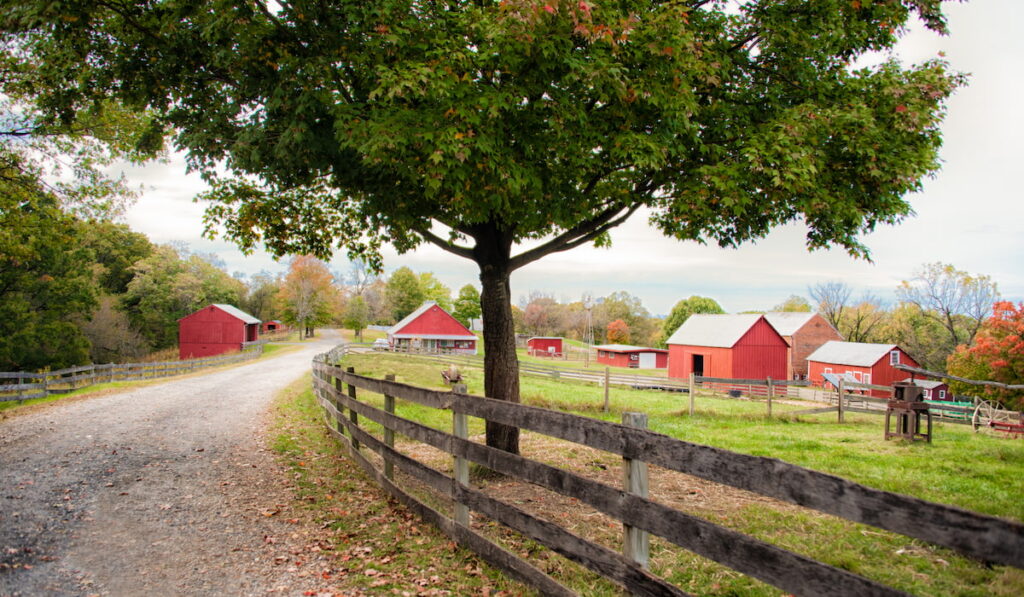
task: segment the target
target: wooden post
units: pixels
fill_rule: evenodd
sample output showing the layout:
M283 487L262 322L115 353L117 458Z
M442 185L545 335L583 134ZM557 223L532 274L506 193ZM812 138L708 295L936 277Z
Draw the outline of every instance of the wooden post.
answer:
M695 413L695 375L692 371L689 376L689 385L688 389L689 397L689 413L692 417Z
M333 401L338 413L337 417L335 420L335 427L339 434L345 435L345 428L341 421L341 417L343 416L344 409L340 399L336 399ZM335 377L334 380L334 385L336 392L340 395L343 391L341 378Z
M770 419L772 416L772 403L774 391L774 386L771 377L767 377L767 417Z
M604 383L604 399L603 412L609 412L609 402L610 368L606 366L605 370Z
M838 405L837 409L838 417L838 422L843 424L844 420L844 408L843 404L844 398L844 380L840 377L838 388Z
M395 414L395 398L386 394L384 396L384 411L390 414ZM384 442L387 447L394 448L394 431L386 426L384 432ZM393 479L393 463L389 460L385 458L384 467L384 473L386 478L390 480ZM386 381L395 381L395 374L388 374L384 377Z
M624 555L646 569L649 564L649 532L624 524L624 544L623 551ZM647 462L640 461L623 457L623 478L624 490L628 493L644 498L648 498L648 475ZM623 413L622 421L623 425L646 429L648 425L648 419L645 413Z
M353 400L357 400L356 387L350 383L348 385L348 396ZM349 416L350 420L354 426L358 426L358 413L350 409L349 412ZM353 434L351 439L351 443L354 450L359 450L360 444ZM354 374L354 367L349 367L345 370L350 374Z
M469 468L468 461L464 458L455 455L454 468L454 479L456 483L469 488ZM453 411L453 435L461 439L468 439L468 418L466 414ZM457 523L467 527L470 525L470 515L468 506L455 500L454 505L454 518ZM467 386L463 384L455 384L452 391L464 395L467 391Z

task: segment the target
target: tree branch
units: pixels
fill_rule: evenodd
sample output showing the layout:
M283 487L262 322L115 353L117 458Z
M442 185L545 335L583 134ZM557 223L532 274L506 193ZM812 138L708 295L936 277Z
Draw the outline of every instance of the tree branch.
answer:
M447 241L431 232L427 229L417 229L416 232L426 240L444 250L460 257L473 260L474 256L472 249Z
M601 234L622 223L632 215L642 204L638 202L624 212L621 206L608 208L590 220L581 223L540 246L515 256L510 260L509 271L513 271L554 252L569 250L591 241Z

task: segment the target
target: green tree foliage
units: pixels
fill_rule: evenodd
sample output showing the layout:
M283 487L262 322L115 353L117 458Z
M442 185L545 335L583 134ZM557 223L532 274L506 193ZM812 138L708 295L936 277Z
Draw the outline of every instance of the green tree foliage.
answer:
M948 360L948 373L973 380L998 382L1010 385L1024 384L1024 307L1024 303L1015 305L1010 302L1001 301L993 306L993 315L984 321L971 346L960 345ZM982 395L998 399L1012 409L1024 411L1024 392L989 386L980 386L967 384L953 380L949 386L955 393L969 395Z
M23 174L3 169L0 178L0 371L34 370L48 367L54 369L89 362L89 343L75 322L88 317L96 303L96 290L92 268L92 253L82 245L82 224L61 209L57 198L43 189L32 187L33 181L24 179Z
M419 273L419 282L421 290L425 300L431 300L437 303L443 309L450 312L452 308L451 290L446 286L431 272Z
M950 354L948 349L947 332L938 321L925 315L918 306L910 303L900 303L891 310L880 332L881 338L877 341L897 344L909 353L924 368L933 371L945 371L947 360Z
M675 332L691 315L699 313L708 314L724 314L725 312L715 300L707 297L703 297L695 295L677 302L663 324L662 331L663 342L668 340Z
M806 298L796 295L792 295L786 299L773 307L771 311L778 312L812 312L812 306Z
M249 279L244 297L240 306L244 311L265 322L271 320L280 319L275 307L275 298L280 289L280 281L277 276L266 271L261 271Z
M459 291L458 297L454 300L454 310L452 315L469 328L472 319L479 319L481 315L480 298L480 293L473 284L465 284Z
M3 9L3 28L29 62L46 64L37 75L44 105L59 116L113 96L158 114L197 168L215 183L208 214L211 230L221 225L244 250L263 242L272 252L328 256L337 245L379 267L381 243L388 242L403 253L426 241L476 263L480 269L486 353L485 394L517 402L519 393L509 279L512 272L544 256L592 242L608 244L608 232L642 207L652 210L652 223L673 238L731 246L762 237L778 224L805 221L809 248L838 244L857 256L868 253L857 237L881 224L897 222L912 211L904 196L936 169L942 104L960 81L940 60L904 68L893 59L877 67L854 70L850 65L866 52L891 49L916 13L932 31L946 32L938 0L877 2L749 0L737 11L730 3L577 0L425 3L295 0L270 11L263 3L128 3L85 0L68 4L26 0ZM517 451L517 430L488 423L487 444Z
M137 262L132 268L135 274L122 298L122 306L133 325L146 339L153 348L158 349L174 346L177 341L178 319L212 303L239 304L244 290L243 284L199 255L183 253L171 245L157 246L152 255Z
M629 344L631 338L630 329L627 323L621 319L617 319L608 323L606 329L606 338L609 343L616 344Z
M651 318L649 312L643 305L641 299L625 291L617 291L599 300L593 311L594 326L606 327L608 323L618 319L624 321L629 329L633 343L650 344L659 327L657 321Z
M386 289L386 298L391 310L392 317L396 323L420 307L426 298L420 280L409 267L399 267L388 279Z
M362 332L367 326L369 322L369 308L365 300L360 296L355 296L349 300L344 312L343 321L344 327L353 331L360 342L362 339Z
M97 281L101 289L107 294L116 295L125 293L129 283L134 275L132 268L136 262L153 254L154 246L144 234L131 231L127 225L106 221L92 221L83 227L82 244L91 250L94 256Z

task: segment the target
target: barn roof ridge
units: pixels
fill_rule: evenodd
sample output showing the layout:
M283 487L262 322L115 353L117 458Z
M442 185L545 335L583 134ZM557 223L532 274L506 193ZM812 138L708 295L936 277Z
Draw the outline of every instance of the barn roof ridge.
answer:
M729 348L733 347L760 319L765 318L770 326L775 329L763 314L758 313L746 314L692 314L668 340L667 344Z
M894 349L905 351L895 344L848 342L831 340L824 344L808 356L808 361L813 361L834 364L840 364L865 367L872 366Z
M432 307L436 306L462 328L466 330L467 335L432 334L429 336L444 339L478 339L474 334L446 310L438 305L436 301L427 300L419 307L393 326L387 330L387 334L396 338L417 338L424 337L424 334L419 333L409 334L404 334L400 331L425 313Z

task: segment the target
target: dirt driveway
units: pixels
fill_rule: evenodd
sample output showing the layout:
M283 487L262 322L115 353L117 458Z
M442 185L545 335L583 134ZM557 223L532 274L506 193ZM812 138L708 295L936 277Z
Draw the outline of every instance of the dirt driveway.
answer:
M274 394L309 370L311 358L342 340L328 330L319 339L305 342L298 350L240 366L104 396L56 404L0 422L0 595L249 595L273 593L300 595L316 584L307 573L314 563L297 566L287 558L289 522L276 513L291 500L286 479L260 441L262 417Z

